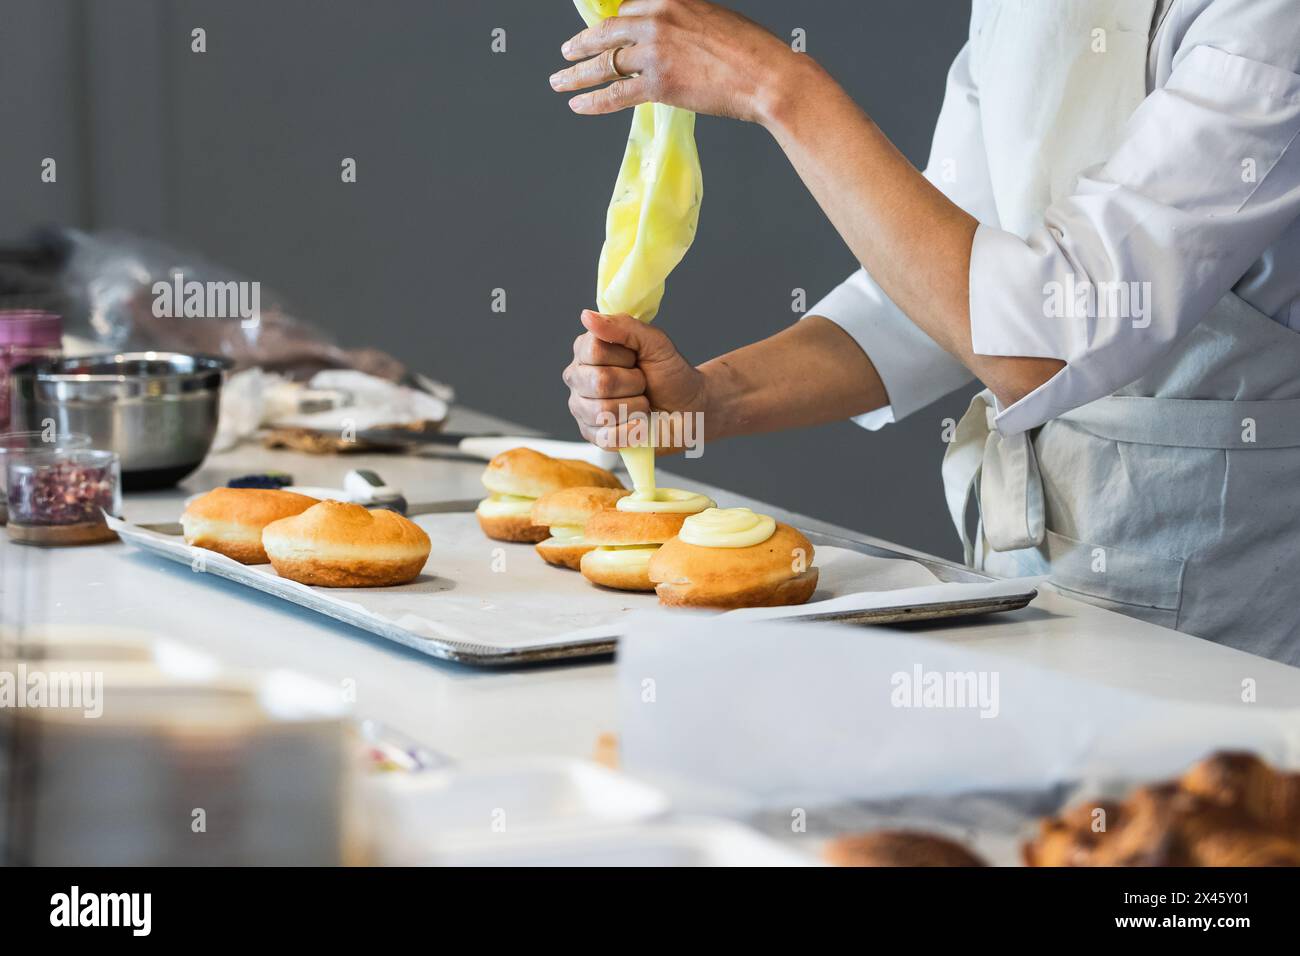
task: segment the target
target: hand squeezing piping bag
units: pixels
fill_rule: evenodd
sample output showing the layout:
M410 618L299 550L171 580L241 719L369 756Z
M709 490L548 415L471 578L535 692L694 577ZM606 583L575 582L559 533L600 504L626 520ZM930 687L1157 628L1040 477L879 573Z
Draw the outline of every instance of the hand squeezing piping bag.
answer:
M662 301L667 276L682 259L695 238L703 189L702 173L694 137L695 113L649 102L635 107L631 130L606 219L606 236L599 260L597 283L597 307L605 314L625 313L642 322L652 322ZM654 447L650 444L620 450L640 501L653 501L657 496L654 478ZM623 0L573 0L588 27L617 14Z

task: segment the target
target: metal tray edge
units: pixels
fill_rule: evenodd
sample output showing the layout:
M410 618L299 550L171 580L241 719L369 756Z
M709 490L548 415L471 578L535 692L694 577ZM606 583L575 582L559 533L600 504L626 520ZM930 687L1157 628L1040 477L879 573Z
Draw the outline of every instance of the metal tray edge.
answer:
M476 666L500 667L603 657L616 653L617 638L602 638L584 642L502 650L460 644L449 640L423 637L357 612L322 601L315 601L295 588L275 587L272 579L251 573L242 573L214 560L204 571L256 590L389 640L436 659ZM1039 595L1036 588L1020 594L962 602L942 602L897 609L884 609L817 615L787 619L808 622L872 625L947 619L1017 610L1026 606ZM192 565L192 558L156 541L147 533L136 534L133 524L125 521L119 531L125 543L180 564ZM817 532L817 537L853 544L852 540ZM975 578L990 581L997 579L971 571ZM888 552L883 548L870 546L874 552ZM895 553L912 560L912 556Z

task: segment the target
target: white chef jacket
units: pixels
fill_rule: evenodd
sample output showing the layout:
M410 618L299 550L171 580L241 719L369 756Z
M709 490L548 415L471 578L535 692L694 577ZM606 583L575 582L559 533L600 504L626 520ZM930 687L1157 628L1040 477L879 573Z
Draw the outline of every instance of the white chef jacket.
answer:
M995 426L1004 434L1017 434L1136 381L1174 347L1230 289L1283 326L1300 330L1300 0L1169 0L1158 5L1148 59L1148 95L1126 125L1120 145L1105 163L1082 172L1071 195L1050 205L1043 220L1023 235L1001 227L982 136L979 75L998 66L978 63L969 40L952 65L925 176L979 222L972 249L969 286L973 351L979 354L1057 358L1068 366L1014 405L998 409ZM861 268L808 311L844 327L870 357L886 388L891 404L854 419L869 430L896 421L973 380L970 372L909 319ZM1052 319L1045 310L1048 288L1076 289L1085 282L1102 289L1109 283L1149 283L1147 335L1123 335L1128 326L1104 319ZM975 0L971 21L972 40L980 29L981 3Z

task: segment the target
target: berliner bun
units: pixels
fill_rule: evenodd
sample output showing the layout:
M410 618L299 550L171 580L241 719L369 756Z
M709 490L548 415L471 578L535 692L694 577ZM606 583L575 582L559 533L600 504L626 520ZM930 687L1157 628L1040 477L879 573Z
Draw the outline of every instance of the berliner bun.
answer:
M651 591L655 589L648 574L649 563L658 547L675 536L688 515L683 513L631 512L609 509L593 515L584 526L583 536L593 549L582 556L579 569L587 579L598 585L629 591Z
M682 513L660 512L636 512L607 509L592 515L584 526L584 536L591 544L599 546L620 546L650 544L660 545L676 536L688 515Z
M580 460L554 458L528 448L521 447L501 453L490 461L482 476L483 485L493 493L536 498L564 488L579 487L623 488L621 481L610 471Z
M535 525L548 528L550 536L536 545L537 552L547 563L578 570L582 555L594 548L583 536L583 529L588 519L598 512L614 507L617 501L631 493L624 489L597 487L573 487L554 492L537 499L532 508L531 519Z
M282 577L305 584L329 587L379 587L407 583L418 575L427 560L431 547L429 536L414 522L389 510L368 510L360 505L333 501L322 501L298 515L271 523L263 530L263 543L274 569Z
M554 458L528 448L521 447L501 453L490 461L482 476L483 484L491 494L479 504L476 514L484 534L493 539L525 543L537 543L550 536L546 527L532 524L531 509L536 499L553 492L572 487L623 488L621 482L611 472L580 460Z
M534 525L531 518L532 499L510 500L493 496L480 502L475 513L481 529L487 537L501 541L520 543L539 543L551 535L546 527ZM519 504L520 510L516 513L508 509Z
M220 553L244 564L264 564L269 560L262 542L262 531L268 523L300 514L318 503L318 499L284 490L221 487L199 496L188 505L180 519L186 543Z
M805 536L790 526L778 522L772 535L761 543L747 547L702 547L674 538L656 552L649 564L648 575L662 604L667 606L724 609L794 605L805 603L816 590L818 571L812 566L814 547Z

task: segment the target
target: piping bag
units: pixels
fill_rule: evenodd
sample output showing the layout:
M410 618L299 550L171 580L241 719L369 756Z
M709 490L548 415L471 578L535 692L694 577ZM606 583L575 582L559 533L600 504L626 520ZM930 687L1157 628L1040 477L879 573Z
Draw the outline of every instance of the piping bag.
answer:
M666 278L686 254L695 237L703 189L702 173L694 136L695 113L673 107L648 103L635 106L630 134L606 218L606 236L598 264L597 307L604 314L625 313L647 324L655 318L664 294ZM639 499L655 500L657 493L654 477L655 451L652 443L619 450ZM617 14L622 0L573 0L588 27Z

